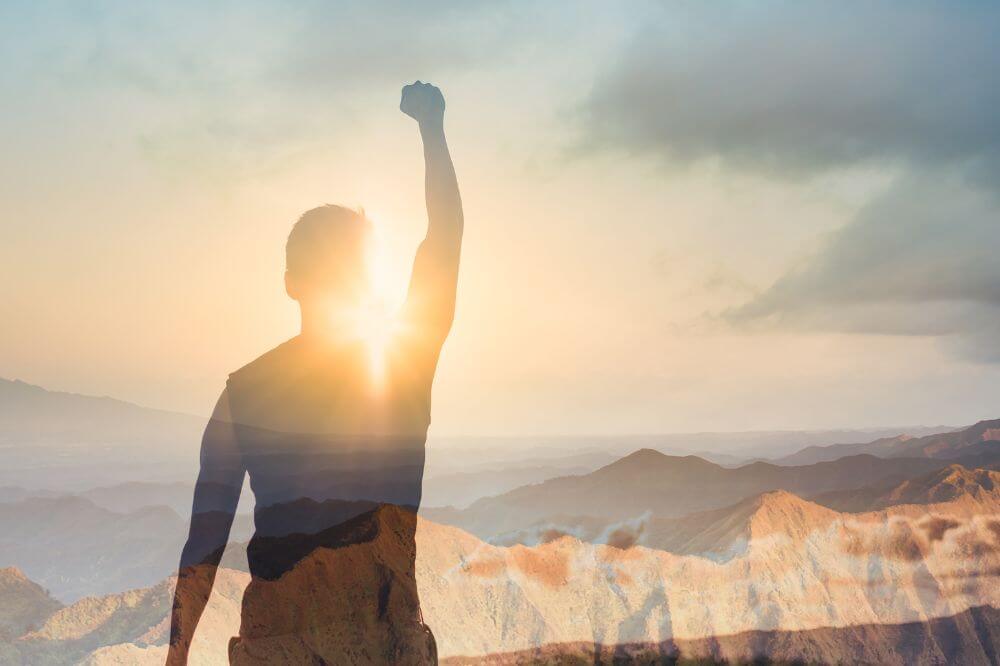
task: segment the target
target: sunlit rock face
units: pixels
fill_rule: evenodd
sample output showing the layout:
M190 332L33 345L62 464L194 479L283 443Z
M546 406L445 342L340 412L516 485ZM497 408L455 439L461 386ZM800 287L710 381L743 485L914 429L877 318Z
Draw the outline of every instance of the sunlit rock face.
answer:
M313 551L284 575L271 592L317 601L305 623L289 614L289 630L341 651L346 663L378 663L390 658L391 642L376 630L380 618L359 616L357 610L373 606L350 595L385 595L376 605L388 619L412 613L417 592L424 620L433 632L439 657L447 663L475 663L488 655L492 663L543 663L559 656L602 661L659 657L859 663L992 663L1000 635L1000 473L950 468L885 492L910 501L863 513L840 513L783 491L769 492L703 516L671 553L622 538L617 545L585 542L567 534L535 546L495 546L453 527L420 519L417 529L417 589L395 589L385 584L394 567L407 561L409 513L390 506L374 512L370 540ZM123 664L163 663L172 580L150 588L88 599L51 613L36 629L3 644L20 655L43 655L52 663ZM254 610L243 606L248 574L223 568L194 642L193 664L230 664L230 641ZM294 653L294 641L264 641L253 646L258 658L285 658ZM342 594L343 604L316 595ZM321 578L329 587L320 594L313 584ZM416 661L430 659L431 641L424 655L411 655ZM407 620L398 626L420 627Z
M801 652L783 648L787 657L809 659L813 643L824 634L808 631L916 623L958 615L971 608L1000 605L1000 528L998 492L977 488L947 503L899 505L879 512L841 514L784 492L769 493L738 504L726 515L712 515L684 555L636 546L624 549L581 542L569 536L532 548L521 546L500 548L460 539L419 539L418 572L428 623L459 623L461 628L438 635L441 654L474 656L494 652L514 652L551 644L655 644L758 632L783 632L801 643ZM725 658L751 658L752 645L729 642ZM847 663L863 656L856 645L839 657ZM429 565L451 560L451 568ZM443 528L426 525L428 533Z
M0 642L8 641L33 629L42 623L49 616L61 607L60 603L52 598L46 590L26 577L17 567L0 568Z

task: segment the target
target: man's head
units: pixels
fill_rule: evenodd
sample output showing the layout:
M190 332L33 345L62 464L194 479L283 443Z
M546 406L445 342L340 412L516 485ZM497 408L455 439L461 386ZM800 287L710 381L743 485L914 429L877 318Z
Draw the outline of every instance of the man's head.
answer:
M305 307L330 303L345 303L355 301L363 295L367 282L366 250L371 227L363 212L334 205L325 205L305 212L291 229L286 246L286 267L285 282L288 295Z

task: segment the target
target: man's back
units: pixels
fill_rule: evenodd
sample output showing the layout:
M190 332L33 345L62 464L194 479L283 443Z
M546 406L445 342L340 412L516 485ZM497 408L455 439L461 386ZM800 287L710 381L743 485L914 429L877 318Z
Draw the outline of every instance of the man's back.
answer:
M297 336L231 375L226 390L235 443L255 497L255 523L257 536L278 537L295 533L317 533L384 503L416 511L420 501L426 435L430 420L430 391L438 351L421 347L415 340L399 334L383 351L386 360L375 377L370 348L362 341L326 345Z
M430 388L437 354L400 335L386 348L382 376L375 377L371 349L361 341L324 345L298 336L229 376L227 391L234 439L255 496L255 534L246 550L253 580L245 593L240 636L230 647L234 663L285 660L300 652L332 660L347 659L359 645L382 656L372 662L401 661L407 654L418 663L432 662L433 640L421 620L415 577L415 514L420 501L426 434L430 416Z

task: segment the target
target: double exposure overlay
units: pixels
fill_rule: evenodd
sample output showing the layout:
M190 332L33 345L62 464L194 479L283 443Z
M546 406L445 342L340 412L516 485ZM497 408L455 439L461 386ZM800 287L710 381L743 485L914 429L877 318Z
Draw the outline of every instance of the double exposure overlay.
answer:
M1000 7L986 2L513 2L77 2L13 0L0 6L1 186L5 211L0 237L0 666L703 664L1000 664L1000 119Z

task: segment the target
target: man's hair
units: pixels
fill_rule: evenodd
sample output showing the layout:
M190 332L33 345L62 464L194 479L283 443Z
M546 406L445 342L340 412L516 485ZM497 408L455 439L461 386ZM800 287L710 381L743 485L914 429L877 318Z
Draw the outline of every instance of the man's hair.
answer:
M352 263L360 259L356 254L371 226L362 209L354 210L341 206L328 204L306 211L294 225L289 234L286 245L286 269L289 273L305 276L312 274L320 262L327 265L341 259L348 260Z

